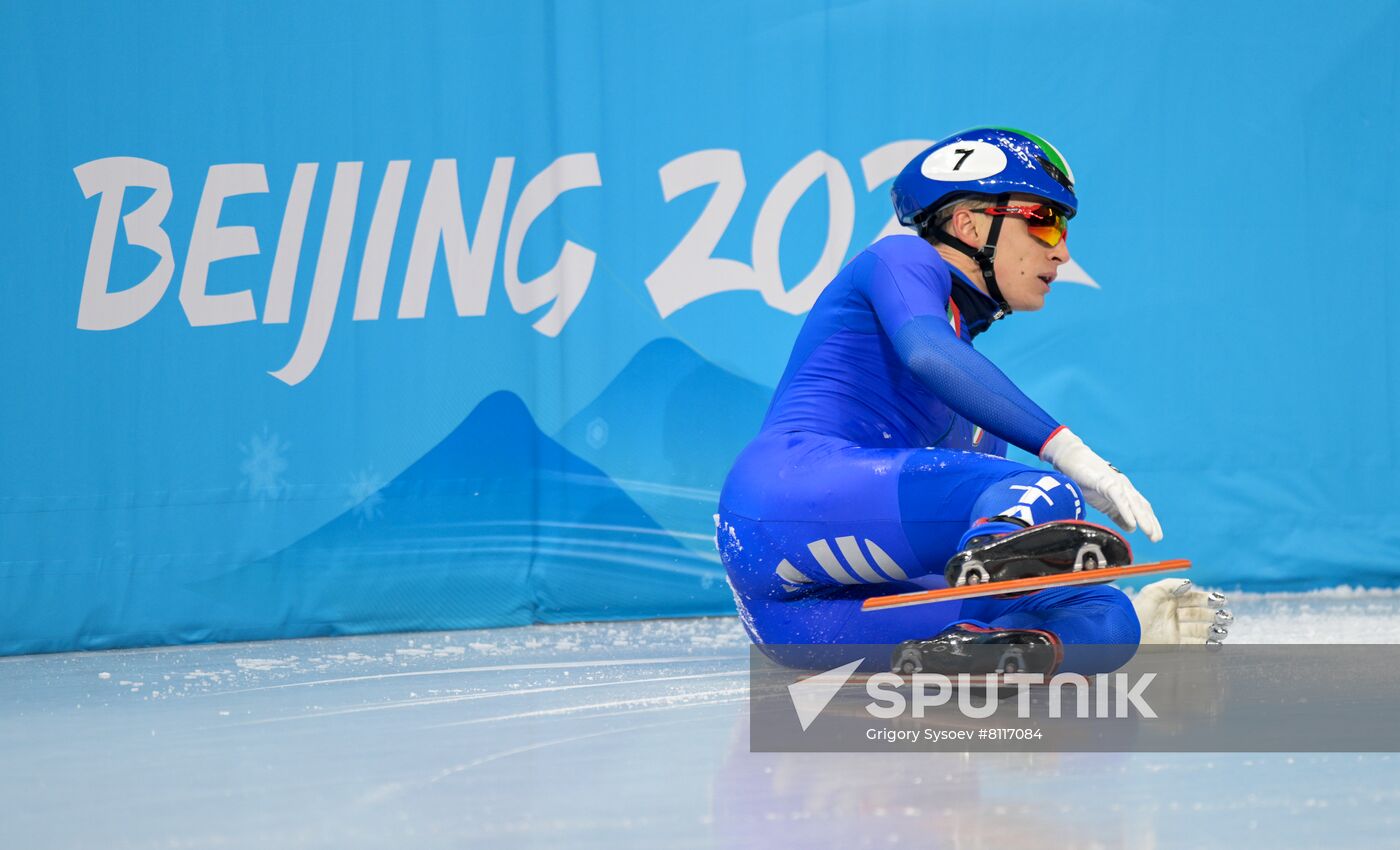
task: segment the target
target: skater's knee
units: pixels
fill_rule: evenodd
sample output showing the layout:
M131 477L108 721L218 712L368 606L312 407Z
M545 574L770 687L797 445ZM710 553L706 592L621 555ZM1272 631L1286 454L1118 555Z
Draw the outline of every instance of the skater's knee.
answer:
M1088 616L1094 623L1091 632L1077 635L1078 642L1072 646L1067 640L1061 671L1085 674L1107 673L1118 669L1131 660L1137 650L1141 629L1131 602L1121 590L1110 586L1097 586L1081 589L1084 595L1074 607Z
M1120 589L1106 585L1055 589L1039 592L1035 611L1024 611L1012 616L1055 633L1063 643L1064 657L1060 670L1088 675L1116 670L1132 658L1136 651L1140 637L1141 628L1130 600ZM995 621L1001 625L1006 617Z
M999 515L1016 517L1029 524L1038 524L1055 520L1082 519L1084 515L1083 497L1077 486L1066 476L1057 472L1026 468L1012 473L986 488L974 504L972 521Z
M1141 627L1135 611L1128 596L1118 588L1108 584L1075 589L1079 595L1073 604L1084 609L1093 611L1102 624L1102 630L1098 639L1100 643L1137 645L1141 635Z

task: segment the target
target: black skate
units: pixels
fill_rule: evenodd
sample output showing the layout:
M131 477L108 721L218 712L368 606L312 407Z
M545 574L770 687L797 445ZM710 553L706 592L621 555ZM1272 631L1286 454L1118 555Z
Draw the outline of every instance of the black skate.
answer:
M1066 573L1129 565L1132 561L1131 549L1122 536L1107 528L1080 520L1063 520L1033 526L1007 534L971 538L966 548L951 557L945 568L945 577L950 587ZM996 517L993 521L1003 521L1008 518Z
M1039 673L1052 676L1062 657L1061 643L1056 636L1046 631L1026 629L990 629L967 624L957 624L929 639L905 641L896 648L891 661L892 671L905 675L923 672L954 676L959 674L1020 673Z

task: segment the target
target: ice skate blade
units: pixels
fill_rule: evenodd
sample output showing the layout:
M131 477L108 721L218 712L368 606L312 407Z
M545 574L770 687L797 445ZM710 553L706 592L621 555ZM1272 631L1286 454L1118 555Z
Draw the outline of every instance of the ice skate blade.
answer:
M1058 587L1104 583L1135 576L1190 569L1191 562L1185 558L1158 562L1069 573L962 586L868 598L862 604L862 612L944 601L1030 592Z

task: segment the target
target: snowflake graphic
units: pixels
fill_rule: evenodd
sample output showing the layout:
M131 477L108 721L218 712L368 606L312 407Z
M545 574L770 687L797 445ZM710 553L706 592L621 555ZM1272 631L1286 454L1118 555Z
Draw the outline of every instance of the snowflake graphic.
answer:
M585 439L589 446L595 449L600 449L607 444L609 436L609 427L606 420L600 417L589 422L586 428Z
M370 469L358 473L352 477L347 487L348 502L347 507L352 509L359 523L376 520L382 513L381 507L384 498L380 492L387 482Z
M270 434L265 425L261 435L254 434L246 444L240 444L239 448L244 456L239 468L243 476L242 487L259 500L278 500L290 487L282 477L288 466L285 454L290 446L275 434Z

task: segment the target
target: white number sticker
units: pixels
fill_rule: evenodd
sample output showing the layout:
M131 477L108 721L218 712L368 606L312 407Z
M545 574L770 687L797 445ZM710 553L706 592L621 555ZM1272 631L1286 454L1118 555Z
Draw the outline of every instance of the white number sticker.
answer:
M932 180L958 182L982 179L999 173L1006 168L1007 159L1004 151L996 145L980 141L966 141L953 143L937 150L926 157L921 167L922 174Z

